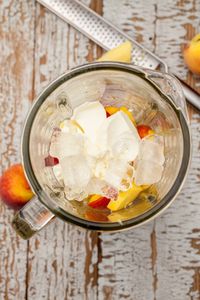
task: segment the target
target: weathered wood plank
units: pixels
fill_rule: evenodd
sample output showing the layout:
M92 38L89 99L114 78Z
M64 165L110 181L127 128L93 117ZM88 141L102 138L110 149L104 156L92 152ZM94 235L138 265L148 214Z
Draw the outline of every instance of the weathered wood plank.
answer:
M88 232L84 230L80 231L77 227L69 225L59 220L55 220L29 241L28 265L28 299L34 300L43 299L81 299L96 299L97 291L97 234ZM97 51L97 47L87 41L88 40L69 26L60 20L41 6L37 4L36 17L35 74L35 94L37 94L52 80L67 70L74 67L79 64L85 63L87 58L91 58L95 57Z
M151 248L152 238L152 234L154 226L153 221L152 223L145 225L141 228L139 228L125 232L109 234L101 234L102 259L99 265L99 278L98 283L99 299L154 299L154 288L153 283L154 279L152 265L152 252Z
M32 91L33 69L32 63L33 59L33 49L34 15L35 13L33 1L8 1L1 2L0 17L0 38L1 42L0 46L1 50L0 61L0 140L1 147L0 168L0 173L11 164L20 161L20 143L22 127L32 96ZM10 224L13 216L13 210L6 208L0 201L0 299L10 300L25 299L26 295L26 276L27 254L27 242L17 237Z
M166 212L163 216L156 221L157 252L158 252L156 265L158 278L156 296L159 299L164 296L168 298L172 297L176 299L200 299L200 285L199 276L200 256L199 219L200 209L199 205L200 191L200 180L199 176L200 160L199 150L200 142L200 115L191 113L195 110L192 109L190 114L193 144L193 148L192 163L187 181L181 193L175 202ZM183 59L181 53L184 43L191 39L194 35L200 31L199 17L200 5L200 1L180 1L174 8L174 1L169 1L163 2L159 1L157 7L157 19L156 50L157 54L170 57L169 65L195 88L199 91L199 79L190 73L184 65ZM165 49L163 45L168 44Z
M155 0L149 0L148 3L141 1L131 1L123 0L117 2L117 6L115 0L108 0L103 2L103 16L121 29L138 42L142 44L147 48L152 51L154 51L154 43L153 43L155 36Z
M101 234L102 259L99 265L99 274L98 289L99 299L154 299L154 280L153 264L154 254L151 246L154 227L153 222L140 228L121 233L116 233L111 235L105 234ZM136 1L119 1L117 6L114 0L104 1L103 13L104 17L109 20L128 33L132 37L144 45L154 52L155 13L155 1L149 1L147 6L144 2Z
M162 0L157 1L153 0L147 2L147 4L142 1L119 1L117 6L115 0L110 0L104 2L104 17L117 25L131 36L150 50L156 53L159 57L164 59L168 64L171 70L180 76L181 79L185 80L196 89L200 91L200 84L199 77L189 72L186 66L184 66L182 52L183 48L200 29L199 21L200 1L182 1L176 3L172 0L163 2ZM159 41L158 43L157 34L159 35Z
M193 161L187 182L179 197L163 216L152 222L140 228L128 232L109 235L105 234L101 235L102 258L99 265L99 274L98 289L99 299L181 299L200 299L199 265L200 261L199 216L200 212L199 205L200 190L199 173L200 164L199 149L199 115L193 115L191 110L192 126L192 135L194 140ZM173 70L179 74L198 90L198 81L190 78L195 78L189 74L183 63L181 52L182 45L186 39L187 30L192 26L196 29L196 34L199 30L199 1L175 3L171 1L154 1L142 2L120 1L116 7L113 0L104 2L104 16L135 38L145 46L154 51L161 57L166 60Z
M161 57L165 59L168 63L171 70L180 76L181 79L185 80L196 89L200 92L200 82L199 77L189 72L187 68L184 64L183 58L182 51L187 42L191 40L194 35L200 32L199 16L200 8L200 3L198 0L190 1L183 0L176 3L172 0L164 1L160 0L155 4L156 14L156 29L155 33L156 37L155 44L155 52Z
M180 195L170 208L157 220L137 229L122 233L100 235L82 230L58 220L54 221L29 241L27 253L27 242L20 240L8 225L11 221L13 212L1 204L0 209L0 245L1 249L0 264L0 299L79 299L158 299L195 300L200 299L200 256L199 199L200 194L199 171L200 167L199 146L199 116L190 111L194 144L192 165L186 185ZM9 164L19 160L19 149L22 125L31 100L53 79L68 69L87 61L91 61L100 55L102 50L40 6L31 1L6 1L1 4L0 19L1 56L0 61L1 75L0 86L1 138L1 169L6 168ZM180 1L175 4L173 0L162 1L151 0L147 2L123 0L117 2L113 0L104 1L104 7L102 12L102 0L93 1L85 0L86 4L106 17L144 45L166 60L172 68L197 89L199 89L199 79L190 74L184 66L181 53L184 42L200 30L199 18L200 4L199 0L189 1ZM33 47L36 51L33 57ZM35 20L35 6L37 10ZM34 37L34 24L36 25ZM33 77L33 64L35 68Z
M200 300L200 279L199 275L200 269L200 225L199 221L200 209L199 201L200 197L200 180L199 176L200 164L200 115L193 115L191 125L191 129L193 141L193 151L191 167L185 186L180 194L174 202L161 217L156 220L156 224L155 231L157 243L157 258L155 263L157 276L157 282L156 299L175 299L179 300L184 299Z

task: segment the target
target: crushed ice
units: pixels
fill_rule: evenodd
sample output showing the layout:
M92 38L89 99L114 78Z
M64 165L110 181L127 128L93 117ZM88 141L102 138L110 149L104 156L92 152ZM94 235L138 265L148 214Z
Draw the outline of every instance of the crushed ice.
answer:
M92 194L99 194L109 198L116 199L120 190L126 192L131 186L134 179L137 185L147 184L151 184L159 181L162 175L164 159L164 145L162 137L152 136L141 140L139 136L136 128L124 112L120 111L107 118L105 110L102 104L98 101L87 102L75 108L72 119L63 121L60 125L60 131L56 132L52 138L49 152L52 157L58 157L60 164L53 168L55 175L60 182L64 182L65 188L65 194L67 199L80 201Z

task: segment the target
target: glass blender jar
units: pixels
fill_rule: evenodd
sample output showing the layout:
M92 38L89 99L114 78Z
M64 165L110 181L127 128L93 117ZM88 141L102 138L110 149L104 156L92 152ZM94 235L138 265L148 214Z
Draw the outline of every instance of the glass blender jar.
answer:
M13 218L13 227L22 238L27 239L49 222L55 216L63 220L88 229L100 231L118 231L137 226L145 223L160 214L174 199L182 187L188 168L190 159L191 145L186 105L180 84L175 77L167 73L149 70L118 62L96 62L77 67L64 74L51 83L39 96L35 102L26 120L22 140L22 160L27 179L36 196L28 203ZM148 124L153 124L162 134L164 138L164 148L165 160L164 169L161 180L155 185L157 192L157 197L153 202L149 199L134 201L133 205L117 212L112 212L111 216L108 221L92 221L87 219L79 207L66 199L63 190L55 176L52 167L45 167L45 158L48 154L52 134L62 121L72 116L74 108L87 101L98 101L105 106L126 106L132 113L137 122L144 121Z

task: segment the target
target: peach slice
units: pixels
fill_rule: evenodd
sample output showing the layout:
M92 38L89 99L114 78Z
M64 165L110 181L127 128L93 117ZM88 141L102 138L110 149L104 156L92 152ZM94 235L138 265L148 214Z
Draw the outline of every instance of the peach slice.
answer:
M127 191L123 192L119 192L119 194L117 200L111 200L108 205L107 208L111 210L112 211L117 211L121 209L126 208L131 202L135 200L140 193L141 192L148 188L149 187L145 185L143 186L138 186L134 183L133 183L131 188Z
M117 61L121 62L130 63L131 61L131 57L132 45L130 41L127 41L121 44L117 47L105 53L102 57L97 60L99 61Z

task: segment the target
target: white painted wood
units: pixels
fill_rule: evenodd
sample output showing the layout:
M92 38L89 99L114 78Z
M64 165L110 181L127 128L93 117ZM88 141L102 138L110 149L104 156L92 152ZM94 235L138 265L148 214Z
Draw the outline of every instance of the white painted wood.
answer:
M175 202L166 212L163 216L156 221L157 253L156 269L158 278L156 296L159 300L165 297L178 299L200 299L200 227L199 222L200 208L199 204L200 194L200 154L199 150L200 144L200 117L198 113L191 115L191 124L193 144L193 148L192 163L187 181L181 193ZM180 2L179 8L174 6L174 1L167 1L163 2L159 1L157 6L156 39L156 52L163 57L166 57L169 61L169 65L180 75L196 88L199 88L200 78L190 74L184 65L181 52L184 44L200 31L199 15L200 9L200 1Z
M20 140L22 128L25 116L28 110L32 96L33 64L33 41L34 19L34 2L14 1L1 1L0 8L0 76L0 164L0 172L15 162L20 162ZM0 202L0 299L5 300L25 299L26 295L27 255L27 242L20 239L15 233L11 227L11 222L13 215L13 211Z
M193 142L193 151L191 167L186 183L182 191L170 208L160 217L156 221L155 231L157 243L157 258L155 262L155 266L157 273L157 286L156 295L157 299L173 299L188 299L198 300L200 297L200 283L199 279L200 271L200 221L199 223L200 209L200 153L199 149L200 145L200 116L194 114L191 123L191 127Z
M175 202L164 214L153 222L129 232L101 236L102 259L99 265L99 299L159 299L172 299L181 300L191 299L195 300L200 299L200 229L199 221L200 209L199 201L200 197L200 180L199 176L200 164L200 116L191 113L192 122L193 152L193 159L187 183ZM199 80L194 81L194 76L188 75L188 70L184 67L181 55L181 45L186 39L186 32L191 30L189 26L194 26L197 33L199 24L199 1L195 5L190 2L181 2L179 8L175 5L174 1L150 1L146 2L140 1L121 1L114 5L115 0L107 0L104 5L104 16L121 28L126 29L128 33L141 41L144 46L148 45L150 49L155 50L157 55L165 59L172 68L185 79L197 88ZM139 27L139 33L132 32ZM153 36L152 45L148 39Z
M153 223L145 225L141 228L124 232L111 234L101 234L102 260L99 265L99 299L153 299L154 297L153 281L152 262L151 236L153 229Z
M102 260L99 265L99 283L98 287L99 295L99 299L154 299L154 277L152 263L152 248L151 246L154 227L152 223L140 228L126 232L111 234L113 235L101 234ZM118 1L118 6L114 0L104 1L104 17L112 22L150 50L154 51L155 14L155 1L148 1L148 6L142 1Z
M29 263L28 267L29 271L28 290L28 299L81 299L96 299L97 256L97 240L95 234L78 229L74 226L66 224L59 220L55 220L30 241L29 250Z
M158 300L200 300L200 207L199 203L200 193L199 171L200 167L199 146L200 139L199 116L190 109L193 144L193 159L187 182L178 198L166 212L154 221L134 230L118 233L98 235L64 223L60 220L55 220L28 242L18 239L9 224L14 213L1 204L0 209L0 299L17 300L61 300L103 299ZM87 61L93 61L102 51L87 39L33 1L6 1L0 4L0 33L1 41L0 70L0 111L1 149L1 170L20 159L19 147L22 127L30 102L48 83L66 70ZM200 6L199 0L190 1L182 0L175 3L173 0L162 1L158 0L141 1L137 0L103 0L103 14L108 19L158 55L167 60L168 64L194 87L199 89L200 79L190 74L184 66L181 54L181 48L184 43L200 30L199 16ZM101 13L102 7L102 0L83 0L89 6Z
M28 289L27 293L28 299L34 300L43 299L75 299L79 300L86 299L96 299L97 288L96 284L97 268L96 264L97 258L97 235L84 231L80 231L77 227L68 225L59 220L55 220L30 240L29 244L28 265ZM39 5L36 5L36 15L37 23L35 35L35 81L34 90L36 95L52 80L69 69L85 62L85 58L88 54L88 40L73 29L50 13Z
M199 76L195 76L189 72L186 66L184 65L182 51L184 47L196 34L200 32L200 1L179 1L177 6L173 0L164 1L160 0L155 3L156 16L155 29L155 50L156 54L166 60L169 66L173 72L177 74L184 80L186 80L195 87L200 89L200 81Z
M103 16L124 31L131 37L137 41L142 44L147 48L152 51L154 51L155 25L156 12L155 9L155 0L141 1L129 1L125 0L117 1L117 6L115 0L105 0L103 7Z

